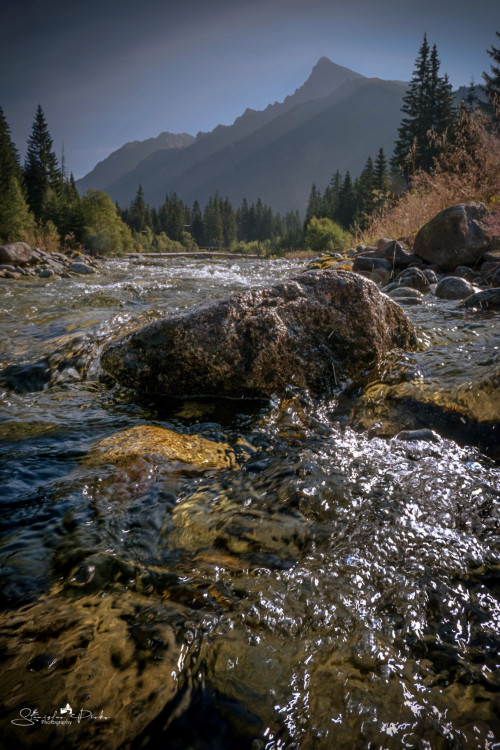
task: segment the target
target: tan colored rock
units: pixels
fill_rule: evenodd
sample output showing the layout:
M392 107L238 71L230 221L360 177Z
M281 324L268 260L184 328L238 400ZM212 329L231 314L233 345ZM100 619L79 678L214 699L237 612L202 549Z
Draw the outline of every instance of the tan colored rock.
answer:
M234 455L228 443L219 443L197 436L181 434L158 426L146 425L141 425L115 433L97 443L89 459L92 463L107 462L121 465L133 462L136 458L149 458L155 461L180 462L195 467L205 469L223 469L230 468L234 463Z

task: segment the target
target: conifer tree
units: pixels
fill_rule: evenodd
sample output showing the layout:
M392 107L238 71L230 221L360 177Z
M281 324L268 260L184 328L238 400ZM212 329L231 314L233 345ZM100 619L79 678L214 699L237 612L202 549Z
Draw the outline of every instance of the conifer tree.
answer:
M464 101L466 109L470 112L474 112L478 109L479 105L479 100L473 78L471 76L471 80L467 91L467 95Z
M141 184L139 186L135 198L131 204L127 217L127 223L133 231L141 233L146 231L147 227L151 228L151 215L148 207L144 199L144 192Z
M33 223L33 217L29 212L22 188L22 172L20 167L18 151L10 137L10 129L1 107L0 108L0 242L19 239L23 232L30 229Z
M451 86L446 75L441 77L439 73L440 64L436 44L431 50L425 33L419 51L412 80L403 99L402 111L406 116L402 118L391 163L395 171L402 171L407 177L417 169L429 170L433 166L433 162L440 149L439 140L453 123L454 117L452 105Z
M430 48L425 34L416 60L413 77L403 98L403 104L401 111L407 116L402 118L392 160L393 167L397 169L403 167L407 172L407 163L408 155L415 143L422 143L427 129L425 121L425 109L426 91L428 87L429 71L429 58Z
M338 169L331 179L329 184L326 189L323 198L322 215L334 221L338 220L339 197L342 184L342 178Z
M338 223L345 229L349 229L353 222L355 217L356 207L356 200L353 183L349 171L347 171L345 175L339 197Z
M322 214L322 199L320 191L318 191L315 184L313 183L310 194L306 211L306 216L304 226L306 228L310 221L313 216L320 218Z
M223 246L226 250L230 250L237 240L237 228L236 215L227 196L224 202L220 201L220 211L222 223L223 235Z
M290 211L285 215L284 220L285 230L282 239L282 245L294 249L302 247L304 243L304 236L303 227L298 210L294 212Z
M203 240L203 219L201 210L199 202L195 200L191 213L191 233L195 241L199 245L201 245Z
M367 161L356 183L355 195L356 205L355 217L360 226L364 226L364 218L373 212L375 205L375 196L374 192L376 183L374 166L371 157L368 157Z
M374 165L375 187L376 191L384 192L387 190L388 170L387 160L383 149L381 146L377 154Z
M224 239L223 234L223 226L219 199L217 195L215 197L211 196L205 208L203 216L204 230L204 244L209 247L219 249L223 246Z
M29 210L18 180L13 176L11 176L7 187L2 187L0 198L0 242L6 242L20 239L24 232L28 231L33 228L34 221L32 215Z
M238 232L238 239L244 242L248 242L250 233L249 230L249 209L247 199L243 198L241 207L237 209L236 216Z
M483 72L483 78L485 82L485 86L483 88L490 102L495 95L500 96L500 47L496 47L492 45L490 49L487 50L488 55L492 58L495 64L490 64L491 75L486 72ZM500 32L496 31L496 36L500 39Z
M22 172L20 167L18 150L11 139L10 129L4 114L2 107L0 107L0 191L7 188L10 182L11 176L21 182L22 178Z
M28 140L24 169L24 178L29 206L37 220L52 218L48 214L47 205L52 199L60 197L63 183L61 172L58 165L56 156L52 148L53 142L49 132L42 108L38 105L31 134Z
M164 203L159 210L159 217L161 229L170 239L180 242L182 239L182 234L184 230L185 216L185 209L184 205L175 192L171 196L167 195Z

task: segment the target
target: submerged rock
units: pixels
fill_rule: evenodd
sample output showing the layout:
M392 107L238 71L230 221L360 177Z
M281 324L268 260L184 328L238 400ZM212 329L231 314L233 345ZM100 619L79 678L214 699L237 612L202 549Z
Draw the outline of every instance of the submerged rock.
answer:
M11 364L0 371L0 383L12 390L18 393L29 393L42 390L51 379L52 373L48 360L45 358L33 363Z
M151 600L135 592L124 591L68 600L52 594L21 610L2 614L0 621L0 644L3 659L2 682L8 701L0 721L3 747L48 747L60 750L69 746L107 750L124 747L148 725L180 691L179 678L184 662L186 646L176 640L176 620L170 608L159 602L155 605L154 621L151 612ZM20 742L20 734L30 730L29 741ZM174 709L164 720L168 724L175 716Z
M411 442L420 440L421 441L440 442L441 438L437 433L432 430L428 428L420 428L422 429L410 430L404 430L400 432L396 435L396 439L398 440Z
M127 463L137 458L147 457L156 460L179 462L201 468L228 468L234 464L234 456L229 445L225 443L219 443L197 436L177 433L162 427L150 425L142 425L121 431L99 441L89 459L91 463L107 462L121 464Z
M364 429L375 429L376 434L383 435L397 434L397 439L415 439L406 437L414 431L427 432L430 424L442 437L452 438L462 445L467 443L477 445L483 450L497 457L499 453L498 429L500 424L500 369L492 357L489 374L460 384L452 382L444 383L439 388L435 382L420 380L391 384L374 383L366 390L355 406L353 424ZM408 428L401 432L397 425L402 422Z
M85 263L81 262L72 262L69 267L69 272L76 273L80 275L84 275L95 274L95 269Z
M178 395L217 395L229 397L268 397L275 393L282 394L289 385L306 388L319 394L338 385L339 377L357 375L362 368L377 363L386 352L396 347L415 348L418 341L413 326L399 306L380 292L374 283L350 272L325 270L308 272L263 289L252 289L221 300L206 303L159 320L112 343L104 351L101 358L102 367L123 385L142 391Z
M401 286L397 285L393 288L392 288L386 292L390 297L395 299L402 298L409 298L422 299L424 295L419 290L409 286Z

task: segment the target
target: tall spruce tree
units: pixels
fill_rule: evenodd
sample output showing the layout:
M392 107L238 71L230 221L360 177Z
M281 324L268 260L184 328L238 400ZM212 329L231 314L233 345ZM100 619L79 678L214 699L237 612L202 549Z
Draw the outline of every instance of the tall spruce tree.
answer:
M426 108L426 91L428 87L429 71L429 60L430 48L425 34L418 54L412 79L404 96L401 111L407 116L402 118L392 160L393 169L397 170L401 168L406 172L408 171L408 156L417 143L422 143L427 129L425 120Z
M451 88L447 76L439 76L440 63L436 45L431 50L425 33L417 58L413 76L403 100L402 112L407 116L402 118L391 164L395 171L402 171L408 178L416 169L430 170L440 149L439 140L453 123L454 117L452 105Z
M0 241L18 240L23 231L30 229L33 223L33 218L29 213L22 187L22 175L17 148L11 139L10 129L1 107L0 108Z
M19 161L19 154L17 149L11 138L10 132L10 128L5 117L2 107L0 107L0 190L9 183L11 176L21 182L22 178L22 173Z
M284 218L284 232L282 238L282 246L294 249L303 247L304 239L303 226L298 211L289 211Z
M440 63L436 46L434 43L430 58L430 73L428 99L429 127L427 133L427 147L420 167L427 171L433 166L434 160L443 149L443 143L439 140L447 134L448 129L453 125L454 119L452 88L447 75L439 76Z
M198 245L202 245L203 235L203 219L200 205L198 201L196 200L193 205L191 213L191 234Z
M225 250L230 250L237 240L237 226L236 215L227 196L224 202L220 201L220 213L222 222L223 236L223 246Z
M383 148L381 147L378 152L374 164L375 186L376 190L384 193L387 191L388 173L388 163Z
M500 47L496 47L492 45L490 49L487 50L488 55L492 58L493 62L490 66L491 74L483 71L483 79L486 84L482 87L485 92L490 103L493 109L498 123L498 110L500 107ZM500 38L500 32L496 31L496 36Z
M223 225L219 195L210 197L203 214L204 232L204 244L213 249L221 249L224 244L224 238Z
M313 183L310 194L306 211L306 216L304 224L305 229L313 216L319 217L322 216L322 199L321 194L314 183Z
M145 232L148 227L152 228L151 214L144 198L144 192L141 184L140 183L135 197L131 204L127 214L127 222L129 226L133 231L141 233Z
M332 177L328 186L327 187L323 196L323 211L322 215L325 216L333 221L337 221L337 216L339 205L339 197L342 184L342 178L338 169Z
M46 206L61 195L63 183L62 174L58 166L57 158L52 148L53 144L42 108L38 105L31 134L28 140L24 168L24 178L29 206L37 220L43 220L53 217L47 215Z
M375 171L372 158L368 157L367 161L360 175L355 184L355 198L356 204L355 219L360 226L364 228L366 217L370 215L373 211L375 206L375 196L376 182Z
M353 184L349 171L347 171L345 175L339 197L338 223L346 230L351 226L354 220L356 211L356 198Z

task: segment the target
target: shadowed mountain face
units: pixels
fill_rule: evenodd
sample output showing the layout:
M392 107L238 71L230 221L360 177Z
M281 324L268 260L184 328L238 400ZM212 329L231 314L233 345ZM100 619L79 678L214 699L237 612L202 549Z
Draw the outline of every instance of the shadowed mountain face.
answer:
M270 105L263 111L248 110L230 126L219 126L209 133L200 133L192 142L179 147L155 144L161 138L127 145L112 154L77 184L80 191L91 188L104 190L123 206L129 205L141 183L147 202L155 206L164 201L166 193L175 192L188 204L198 200L202 204L215 192L228 197L234 205L239 205L245 196L250 203L260 198L277 211L299 210L304 211L313 181L322 190L337 169L343 172L350 170L353 177L360 173L369 155L374 156L381 146L390 154L400 120L400 109L406 84L366 78L322 57L304 84L282 102ZM142 158L136 158L143 144L146 152ZM132 145L135 163L129 158Z
M157 151L183 148L195 142L195 137L186 133L180 134L175 134L163 131L158 137L145 140L128 142L123 146L110 154L107 158L97 164L92 171L78 181L78 188L83 194L88 188L99 189L106 189L103 187L119 179L128 172L133 170L140 162Z

